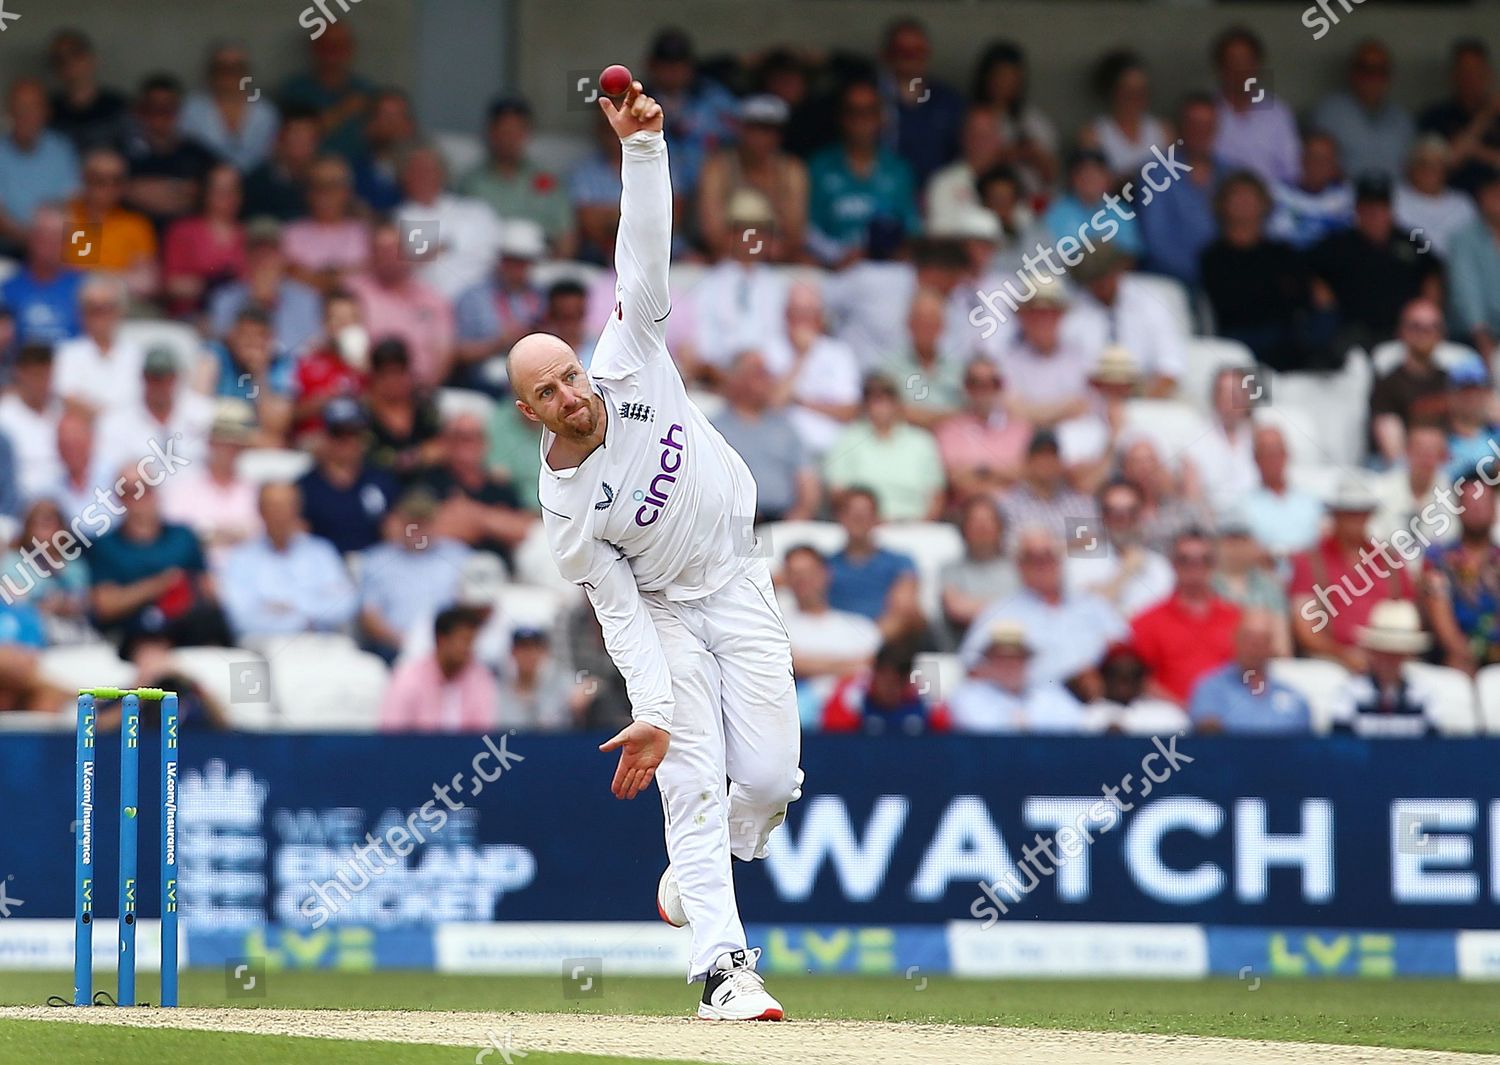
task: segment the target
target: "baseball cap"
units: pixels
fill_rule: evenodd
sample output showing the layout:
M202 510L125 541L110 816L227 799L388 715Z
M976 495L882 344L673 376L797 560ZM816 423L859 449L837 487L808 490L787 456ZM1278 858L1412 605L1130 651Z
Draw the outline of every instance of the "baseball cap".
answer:
M157 377L172 376L178 372L177 360L170 348L160 345L149 348L144 358L143 372L146 376Z
M759 225L767 225L773 222L775 218L774 209L769 199L758 189L743 187L731 194L726 213L731 223L743 223Z
M1031 654L1033 649L1027 637L1024 625L1018 620L1002 619L995 622L987 631L986 651L1001 649L1017 651L1027 655Z
M549 641L549 636L545 629L534 626L521 626L514 629L512 633L512 643L528 642L537 643L545 643Z
M1463 359L1447 370L1448 384L1450 388L1487 387L1490 383L1489 373L1482 361L1476 357Z
M1028 444L1027 451L1028 456L1044 451L1050 451L1054 453L1060 453L1060 445L1056 433L1049 429L1040 429L1034 432Z
M323 408L323 422L330 432L364 429L368 421L359 402L348 396L337 396L330 399Z
M993 212L977 204L964 204L955 208L932 229L932 236L993 241L998 241L1002 235L1001 223Z
M1356 202L1378 201L1389 203L1393 195L1393 186L1390 178L1386 175L1378 173L1366 173L1359 176L1355 184L1355 196Z
M230 443L247 444L253 439L255 431L255 415L253 407L246 401L232 396L219 399L215 406L214 416L210 431L210 439Z
M667 62L692 61L693 51L691 41L687 34L676 27L662 30L653 41L649 55L650 60Z

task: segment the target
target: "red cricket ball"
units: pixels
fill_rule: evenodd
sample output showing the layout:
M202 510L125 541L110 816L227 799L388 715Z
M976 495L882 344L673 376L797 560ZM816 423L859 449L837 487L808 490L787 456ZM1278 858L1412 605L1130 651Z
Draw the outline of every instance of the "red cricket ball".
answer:
M633 80L630 70L622 64L612 64L604 69L599 78L599 85L602 92L610 96L618 96L624 94L629 88Z

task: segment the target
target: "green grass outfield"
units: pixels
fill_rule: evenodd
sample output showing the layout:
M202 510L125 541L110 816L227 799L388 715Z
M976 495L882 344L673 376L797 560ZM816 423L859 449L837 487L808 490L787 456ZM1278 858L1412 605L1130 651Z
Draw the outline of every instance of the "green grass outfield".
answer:
M1265 978L1251 991L1253 981L1072 980L980 981L928 976L926 984L898 977L823 976L776 978L771 985L793 1018L866 1019L1234 1037L1407 1048L1500 1053L1500 988L1490 984L1431 980L1349 981ZM270 972L264 998L228 998L223 972L185 971L180 995L183 1005L308 1008L473 1010L688 1015L695 1006L695 991L674 978L611 977L602 996L581 1002L564 999L560 977L458 976L413 972ZM205 1061L250 1065L396 1065L456 1062L454 1048L178 1031L157 1031L0 1020L0 1062L143 1063L150 1065L201 1065ZM35 1005L71 990L71 973L0 973L0 1005ZM532 1052L526 1065L599 1065L617 1059ZM155 978L142 973L138 996L145 1002L155 998ZM98 986L112 988L112 978L104 977Z

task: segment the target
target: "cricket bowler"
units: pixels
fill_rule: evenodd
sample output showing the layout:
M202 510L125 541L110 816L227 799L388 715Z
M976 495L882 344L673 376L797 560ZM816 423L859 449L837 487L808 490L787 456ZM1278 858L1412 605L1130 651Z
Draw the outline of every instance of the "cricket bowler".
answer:
M658 888L658 910L664 920L691 928L691 981L705 981L697 1016L717 1020L780 1020L784 1012L755 969L761 950L748 948L737 906L730 860L764 858L769 837L800 793L800 736L789 641L773 591L768 562L746 543L757 490L748 467L692 401L664 343L673 204L661 106L632 81L619 107L603 95L598 102L622 143L622 201L615 259L617 301L586 371L572 348L556 336L537 332L520 339L509 353L509 378L521 413L543 425L539 493L547 539L562 575L584 588L601 624L607 649L626 682L634 721L599 749L621 751L611 790L617 798L632 799L655 780L662 798L669 865Z

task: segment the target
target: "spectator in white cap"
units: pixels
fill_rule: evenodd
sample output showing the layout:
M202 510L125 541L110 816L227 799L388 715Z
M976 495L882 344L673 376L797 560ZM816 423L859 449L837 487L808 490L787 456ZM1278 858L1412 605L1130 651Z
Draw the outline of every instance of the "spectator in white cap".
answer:
M700 236L715 259L732 253L734 243L743 239L730 213L735 196L747 188L763 195L770 207L769 224L777 234L774 262L803 262L808 198L807 170L801 160L782 149L782 131L789 117L788 105L778 96L763 94L748 97L740 103L738 118L739 134L735 144L708 157L699 177L698 220Z
M694 290L694 303L698 309L695 347L706 374L721 372L735 355L746 349L762 350L781 329L787 298L788 280L769 265L775 258L779 237L775 230L775 212L768 197L757 189L746 187L734 192L724 210L731 233L723 258L706 272Z
M1033 680L1029 675L1034 649L1028 638L1026 626L1016 619L1001 619L988 626L981 635L982 649L970 667L967 678L948 699L954 731L984 733L1032 732L1080 732L1085 730L1085 716L1081 703L1057 681Z
M1127 426L1127 403L1134 396L1141 379L1139 367L1130 351L1120 345L1111 345L1103 350L1089 374L1089 410L1060 424L1055 428L1063 461L1074 484L1085 489L1091 489L1109 477L1115 464L1117 450Z
M1334 731L1365 737L1392 738L1420 738L1437 732L1432 710L1437 695L1417 677L1409 676L1405 668L1414 657L1425 653L1432 642L1421 626L1420 616L1415 604L1402 598L1379 602L1370 614L1369 623L1358 630L1358 644L1367 657L1368 668L1345 682L1330 705Z
M1174 395L1187 366L1187 332L1155 293L1143 287L1141 280L1130 271L1131 259L1111 243L1084 257L1069 273L1080 288L1063 328L1079 338L1088 350L1102 352L1112 345L1120 345L1130 352L1142 375L1141 393L1151 398L1168 398Z
M456 301L454 311L455 337L453 374L462 385L498 395L506 379L503 357L520 337L536 330L545 310L543 293L533 280L534 264L545 255L545 235L540 225L528 219L516 218L501 220L497 259L491 275L465 291Z
M1299 651L1306 656L1334 659L1352 671L1362 671L1368 666L1365 651L1357 642L1358 630L1367 623L1377 603L1387 599L1415 599L1414 582L1400 555L1391 554L1389 546L1370 540L1367 527L1379 501L1361 479L1352 475L1343 479L1328 506L1331 516L1331 530L1316 545L1294 558L1289 593L1293 614L1293 632Z

